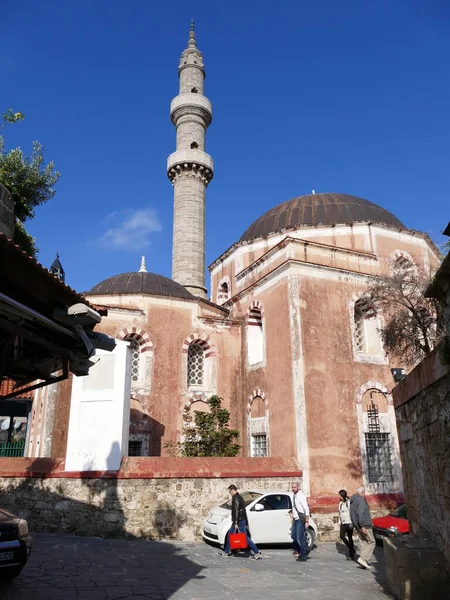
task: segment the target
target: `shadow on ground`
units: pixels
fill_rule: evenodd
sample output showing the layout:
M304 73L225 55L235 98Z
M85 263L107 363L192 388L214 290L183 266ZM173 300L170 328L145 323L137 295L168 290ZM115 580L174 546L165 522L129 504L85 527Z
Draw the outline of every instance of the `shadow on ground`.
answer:
M388 584L384 558L384 551L382 545L377 544L371 562L371 572L380 587L388 598L394 598L390 591ZM351 562L348 549L340 540L337 540L335 544L337 552L347 561ZM360 548L356 538L355 539L356 559L360 556ZM355 560L355 568L358 569L365 570L360 566Z
M201 585L204 578L200 573L204 568L188 559L175 544L140 540L104 540L97 538L83 538L69 535L63 536L41 534L36 537L35 547L28 563L21 576L9 584L0 584L0 596L2 600L43 600L49 598L69 600L100 600L106 598L132 598L139 597L161 599L169 599L188 583Z

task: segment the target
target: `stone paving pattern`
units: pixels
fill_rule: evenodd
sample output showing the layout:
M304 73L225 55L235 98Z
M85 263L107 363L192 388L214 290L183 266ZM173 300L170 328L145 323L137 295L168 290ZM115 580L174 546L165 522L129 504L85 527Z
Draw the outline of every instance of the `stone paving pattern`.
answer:
M392 597L384 591L385 579L382 548L377 548L372 570L365 571L346 558L343 545L337 548L335 543L321 543L312 553L312 558L305 563L296 562L287 548L262 548L263 560L253 561L243 554L238 557L224 558L217 555L217 549L200 542L179 543L149 542L138 540L110 540L41 534L34 536L34 549L27 565L19 578L8 584L0 584L0 600L106 600L111 599L134 600L142 599L169 600L287 600L303 598L310 600L380 600Z

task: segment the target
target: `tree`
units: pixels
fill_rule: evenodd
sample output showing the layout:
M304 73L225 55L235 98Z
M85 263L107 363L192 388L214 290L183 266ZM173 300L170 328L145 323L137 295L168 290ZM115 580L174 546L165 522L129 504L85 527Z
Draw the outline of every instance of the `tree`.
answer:
M430 282L430 278L426 273L415 268L409 262L405 265L394 264L390 276L378 278L370 284L367 293L374 305L382 311L385 321L380 333L385 351L391 357L399 361L403 366L413 366L432 351L444 333L444 328L441 308L437 300L425 298L424 293Z
M54 162L45 165L43 147L39 142L34 142L31 157L24 156L21 148L16 148L9 151L5 151L4 139L0 135L0 182L8 189L14 202L14 208L16 219L16 225L14 235L14 241L24 250L34 257L38 252L33 238L27 233L23 224L27 220L32 219L35 215L35 208L51 199L55 194L54 186L59 179L60 173L54 170ZM1 131L9 124L23 120L24 116L19 112L14 113L10 108L3 116L4 124L0 127Z
M185 408L183 416L185 424L183 429L184 441L175 444L170 443L165 446L172 452L176 452L185 457L232 457L238 454L240 446L234 442L239 436L239 431L229 428L230 414L228 410L221 407L222 398L213 395L207 402L210 408L210 413L195 411L194 421L192 425L192 415L190 406Z

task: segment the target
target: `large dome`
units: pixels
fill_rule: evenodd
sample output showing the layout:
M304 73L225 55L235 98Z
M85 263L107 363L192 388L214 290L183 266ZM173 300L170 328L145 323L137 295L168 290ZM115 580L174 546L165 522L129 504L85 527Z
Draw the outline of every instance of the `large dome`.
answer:
M147 272L130 272L111 277L97 284L90 290L89 294L96 295L133 294L148 294L173 297L187 299L194 299L194 296L189 292L180 284L164 276Z
M276 206L265 213L259 218L244 232L239 241L246 241L275 232L286 229L290 229L300 226L311 226L361 222L379 223L397 227L404 228L404 226L394 215L383 208L367 200L346 194L326 193L319 193L297 197Z

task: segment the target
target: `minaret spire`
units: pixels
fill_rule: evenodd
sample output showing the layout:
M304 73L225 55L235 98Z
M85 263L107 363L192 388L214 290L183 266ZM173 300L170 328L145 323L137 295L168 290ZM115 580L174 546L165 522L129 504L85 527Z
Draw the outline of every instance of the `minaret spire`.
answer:
M179 75L179 94L172 101L170 110L171 120L176 128L176 151L168 157L167 172L174 188L174 213L172 267L172 279L183 285L194 295L206 297L205 274L205 214L206 188L213 177L213 160L205 151L205 132L212 119L212 109L210 101L204 96L204 84L205 72L202 53L197 47L193 20L192 18L187 48L182 53L178 71Z
M194 18L191 18L190 29L189 39L188 44L188 48L191 47L197 47L196 44L195 30L194 23Z

